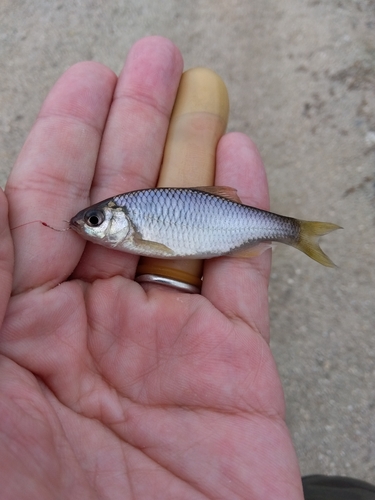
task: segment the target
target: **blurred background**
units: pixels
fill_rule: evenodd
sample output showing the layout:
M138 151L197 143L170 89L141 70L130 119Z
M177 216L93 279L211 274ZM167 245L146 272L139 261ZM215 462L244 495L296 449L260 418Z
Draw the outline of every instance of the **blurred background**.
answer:
M59 0L1 0L0 8L0 183L3 187L12 165L48 91L63 71L77 61L97 60L119 73L131 44L143 36L157 34L167 36L181 49L186 67L206 66L217 72L227 84L231 105L229 129L245 132L256 141L265 163L270 185L272 211L304 219L327 220L342 225L345 229L327 237L323 246L340 268L326 269L292 249L282 246L275 249L270 290L272 347L284 385L287 408L287 420L299 458L302 474L318 473L348 475L375 482L375 6L374 0L198 0L189 3L177 0Z

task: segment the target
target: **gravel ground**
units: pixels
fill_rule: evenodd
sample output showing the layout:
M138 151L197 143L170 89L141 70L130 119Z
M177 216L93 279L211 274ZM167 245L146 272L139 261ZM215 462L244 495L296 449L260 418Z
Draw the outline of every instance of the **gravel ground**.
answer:
M339 265L339 269L327 270L290 248L278 247L275 252L270 290L272 325L272 346L285 387L289 425L304 474L317 473L350 475L375 483L375 214L375 2L371 0L231 0L226 2L199 0L195 2L136 0L72 0L68 2L49 0L2 0L0 7L0 184L3 185L47 92L64 70L77 61L94 60L102 62L118 72L131 45L144 35L159 34L172 38L184 55L186 68L202 65L217 71L227 84L231 102L230 130L243 131L254 138L264 158L269 178L273 211L301 218L334 221L346 229L327 238L325 248Z

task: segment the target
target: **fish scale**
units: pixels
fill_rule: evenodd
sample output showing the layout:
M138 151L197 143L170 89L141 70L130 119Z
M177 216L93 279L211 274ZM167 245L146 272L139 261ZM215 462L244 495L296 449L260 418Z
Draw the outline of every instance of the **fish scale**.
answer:
M194 189L163 188L156 190L144 190L113 197L113 202L124 209L143 239L162 243L180 255L191 255L193 251L203 257L231 252L248 244L254 246L261 241L284 241L297 233L298 229L293 219L287 221L281 216L250 207Z
M303 221L244 205L240 203L234 189L225 187L200 187L198 188L160 188L140 190L118 195L96 204L81 211L70 220L70 227L86 239L102 245L122 251L153 257L170 258L209 258L224 255L254 256L254 247L261 243L279 242L294 246L325 266L335 266L318 245L319 237L340 227L334 224L323 222Z

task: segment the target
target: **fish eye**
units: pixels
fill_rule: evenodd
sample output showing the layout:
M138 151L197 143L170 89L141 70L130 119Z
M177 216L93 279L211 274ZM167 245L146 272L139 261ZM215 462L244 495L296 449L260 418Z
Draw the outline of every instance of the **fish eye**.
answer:
M105 218L103 211L97 210L91 210L85 214L85 223L91 227L95 227L100 226L103 222Z

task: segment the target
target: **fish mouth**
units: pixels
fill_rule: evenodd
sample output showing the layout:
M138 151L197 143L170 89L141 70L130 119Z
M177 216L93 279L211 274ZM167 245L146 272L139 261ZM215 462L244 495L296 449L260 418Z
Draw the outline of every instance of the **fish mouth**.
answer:
M78 221L80 220L75 217L73 217L69 222L69 228L74 230L80 228L81 226L80 222Z

